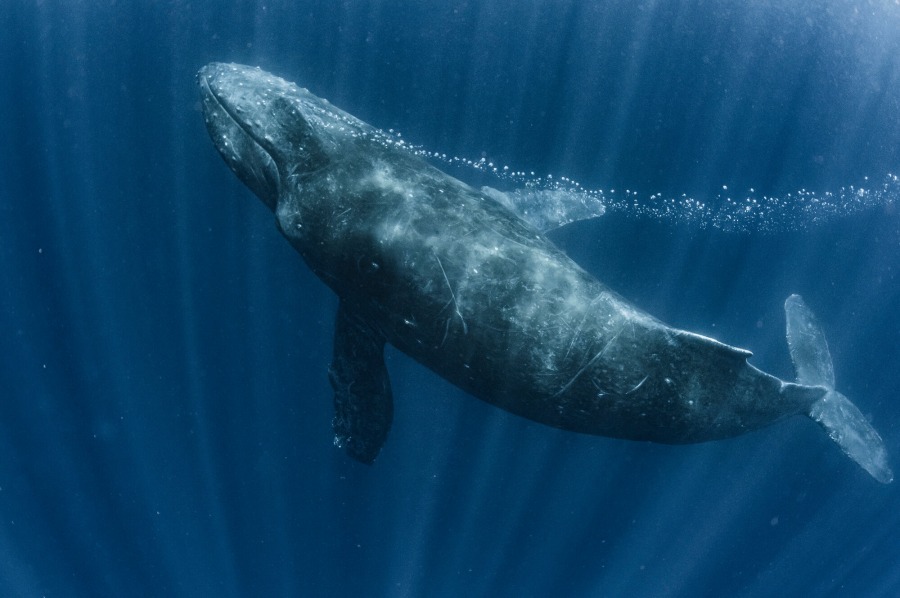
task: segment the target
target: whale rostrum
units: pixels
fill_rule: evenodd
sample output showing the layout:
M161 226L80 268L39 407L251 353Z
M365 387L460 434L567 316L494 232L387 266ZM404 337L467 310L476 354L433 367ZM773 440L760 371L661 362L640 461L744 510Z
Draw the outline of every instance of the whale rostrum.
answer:
M471 187L428 164L392 135L381 132L301 88L257 68L215 62L201 69L198 78L207 128L218 151L234 172L275 214L277 226L318 277L340 297L329 378L334 391L334 441L358 461L372 463L386 441L393 415L392 391L382 352L387 342L470 394L505 410L554 427L589 434L666 443L694 443L737 436L800 413L818 422L843 451L880 482L891 482L892 476L882 439L850 401L835 389L831 360L822 329L798 295L785 302L788 341L798 380L785 382L748 364L750 352L665 324L631 305L571 260L542 234L548 227L583 217L555 201L552 214L542 213L532 194L527 209L517 210L517 195Z

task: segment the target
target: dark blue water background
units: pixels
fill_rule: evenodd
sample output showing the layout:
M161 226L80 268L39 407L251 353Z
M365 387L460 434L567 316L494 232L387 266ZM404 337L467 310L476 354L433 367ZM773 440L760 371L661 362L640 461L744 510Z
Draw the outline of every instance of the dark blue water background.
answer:
M200 112L194 73L209 60L255 64L310 88L353 114L433 150L574 178L589 187L712 198L725 185L779 196L804 188L824 192L900 170L900 7L891 2L643 1L395 1L139 2L9 0L0 12L0 596L894 596L900 593L898 483L882 487L846 458L816 425L802 417L728 442L672 447L574 435L521 420L470 398L394 350L388 353L397 413L388 444L374 467L360 466L331 445L331 395L326 376L336 301L275 230L273 217L228 170L208 139ZM877 426L900 469L900 214L891 202L802 230L730 233L618 213L554 233L554 239L584 266L636 304L668 322L754 351L753 364L790 379L781 302L795 291L816 311L828 334L839 386Z

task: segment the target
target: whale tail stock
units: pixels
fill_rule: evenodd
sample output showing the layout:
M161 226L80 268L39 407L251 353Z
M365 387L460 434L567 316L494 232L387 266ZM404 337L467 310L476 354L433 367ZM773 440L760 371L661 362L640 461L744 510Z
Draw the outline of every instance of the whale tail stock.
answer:
M793 294L785 301L785 309L787 328L787 341L799 384L824 387L827 391L824 396L811 405L808 415L823 427L833 441L839 445L843 452L881 483L890 483L893 479L893 474L888 463L887 452L880 436L854 404L846 397L834 389L835 383L832 361L824 334L815 317L799 295Z

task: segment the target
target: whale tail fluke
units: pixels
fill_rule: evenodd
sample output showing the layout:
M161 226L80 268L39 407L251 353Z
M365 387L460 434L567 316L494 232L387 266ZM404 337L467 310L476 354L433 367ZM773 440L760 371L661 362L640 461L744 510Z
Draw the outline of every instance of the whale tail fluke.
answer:
M824 396L812 404L808 415L825 429L831 439L839 445L843 452L881 483L890 483L893 479L893 474L888 463L887 452L880 436L854 404L842 394L834 390L835 383L832 361L824 334L815 317L799 295L793 294L785 301L787 328L787 341L799 384L823 387L827 390Z

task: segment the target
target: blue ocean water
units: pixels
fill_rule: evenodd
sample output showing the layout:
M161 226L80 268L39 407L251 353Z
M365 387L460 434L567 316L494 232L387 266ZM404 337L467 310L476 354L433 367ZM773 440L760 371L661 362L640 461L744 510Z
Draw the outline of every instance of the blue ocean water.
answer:
M254 64L298 83L362 119L433 151L576 179L588 189L634 189L644 203L654 194L715 200L727 188L789 199L803 188L821 194L851 186L873 189L900 167L900 6L881 1L566 1L149 2L12 0L0 12L0 596L50 596L895 596L900 591L898 485L881 486L846 458L814 423L799 417L731 441L676 447L583 436L548 428L501 412L462 393L395 350L387 353L395 400L395 420L387 445L373 467L360 466L331 445L331 392L327 377L336 300L276 231L271 213L232 175L208 140L194 76L210 60ZM790 293L801 293L826 329L839 387L881 431L896 470L900 465L900 309L900 199L889 194L858 209L765 232L749 226L731 231L625 209L551 233L555 242L612 288L666 322L753 350L752 364L791 379L781 304ZM461 168L453 173L485 185L484 174Z

